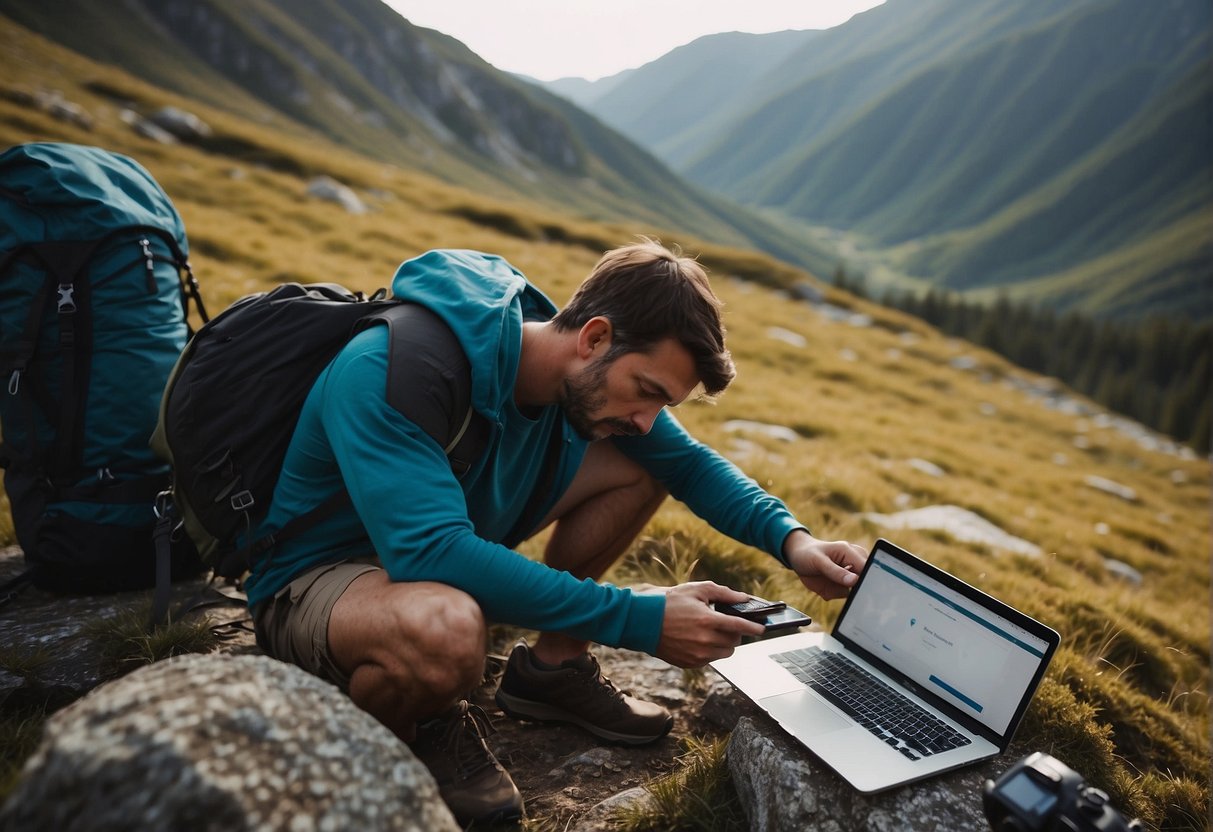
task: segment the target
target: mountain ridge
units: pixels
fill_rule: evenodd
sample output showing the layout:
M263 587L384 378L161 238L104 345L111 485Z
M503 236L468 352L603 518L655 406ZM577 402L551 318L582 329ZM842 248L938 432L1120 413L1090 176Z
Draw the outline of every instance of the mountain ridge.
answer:
M378 0L255 0L241 5L208 0L123 0L123 24L82 0L52 0L32 6L19 0L0 0L0 14L84 55L126 68L152 83L242 115L311 130L385 162L406 165L502 199L522 199L596 220L639 224L719 240L722 244L753 247L803 265L811 245L729 200L683 181L650 153L556 95L490 66L453 37L415 26ZM74 23L80 19L98 25L87 35Z
M1213 224L1213 131L1201 78L1210 76L1211 11L1198 0L1172 0L1148 5L1121 0L1008 4L985 0L890 0L802 45L748 89L746 107L706 114L698 121L654 137L594 102L588 106L698 183L749 205L776 211L812 228L829 228L851 236L871 262L882 263L878 285L933 285L958 291L996 288L1018 298L1057 303L1057 293L1036 293L1055 277L1069 284L1065 306L1113 319L1158 314L1213 319L1208 283L1213 257L1188 246L1172 253L1146 239L1154 233L1174 239L1173 225L1191 212ZM666 78L686 77L686 67L663 67L663 59L645 66L645 86L626 80L609 93L616 100L632 95L637 113L656 102L644 98ZM1135 267L1112 277L1124 290L1110 295L1102 284L1077 290L1072 276L1086 272L1108 276L1107 257L1121 247L1133 247ZM712 60L710 41L700 44L704 61ZM1175 293L1174 280L1183 272L1185 289ZM819 273L831 267L828 259L812 264ZM834 263L844 263L843 249L834 249ZM1154 279L1170 288L1152 293ZM681 139L690 132L697 136L692 146ZM1153 251L1150 265L1139 255Z

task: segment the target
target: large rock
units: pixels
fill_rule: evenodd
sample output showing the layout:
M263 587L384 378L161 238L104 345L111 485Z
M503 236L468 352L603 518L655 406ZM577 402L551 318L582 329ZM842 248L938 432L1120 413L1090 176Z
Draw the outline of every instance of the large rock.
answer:
M103 686L48 720L41 746L28 763L18 786L0 814L0 829L148 830L344 830L353 829L458 830L427 770L395 736L333 686L293 666L261 656L189 655L154 664Z
M927 830L943 832L979 832L990 829L981 807L981 787L986 779L992 779L1011 765L1013 758L1003 758L883 792L868 795L860 793L783 732L768 717L742 718L734 729L727 748L728 766L751 829L766 832L804 832L902 832L906 830Z
M99 639L105 638L106 624L132 614L133 609L150 609L150 590L83 596L63 596L28 586L0 606L0 646L4 647L7 666L0 669L0 707L57 709L81 697L113 675L113 668L107 667ZM251 632L236 626L249 618L247 610L241 603L243 595L225 586L224 593L232 595L233 603L198 611L225 633L218 648L219 652L258 652ZM0 548L0 585L14 578L27 568L20 547ZM175 604L201 594L206 586L204 578L178 582L174 587Z
M1028 556L1039 556L1042 550L1036 544L1010 534L974 512L959 506L951 505L937 505L904 511L894 514L866 513L861 516L865 519L887 528L898 529L925 529L942 531L958 541L976 543Z

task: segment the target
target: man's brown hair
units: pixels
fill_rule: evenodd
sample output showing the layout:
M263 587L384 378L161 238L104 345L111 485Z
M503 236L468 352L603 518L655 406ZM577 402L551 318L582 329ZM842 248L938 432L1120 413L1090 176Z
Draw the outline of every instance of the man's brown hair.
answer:
M670 250L653 239L645 238L640 242L607 251L567 304L552 321L559 330L577 330L594 317L605 316L612 324L612 345L604 360L612 360L628 352L647 352L664 339L674 337L692 356L699 379L709 397L722 392L735 377L735 368L724 339L725 332L720 312L722 305L710 287L705 270L694 258L683 256L679 249Z

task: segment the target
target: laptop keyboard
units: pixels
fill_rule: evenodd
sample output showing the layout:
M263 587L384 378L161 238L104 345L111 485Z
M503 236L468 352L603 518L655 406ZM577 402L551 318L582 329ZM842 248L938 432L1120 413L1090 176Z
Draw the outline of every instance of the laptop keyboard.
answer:
M906 697L902 695L843 655L811 647L772 655L771 658L791 672L794 676L846 713L867 730L911 760L916 760L969 744L970 740Z

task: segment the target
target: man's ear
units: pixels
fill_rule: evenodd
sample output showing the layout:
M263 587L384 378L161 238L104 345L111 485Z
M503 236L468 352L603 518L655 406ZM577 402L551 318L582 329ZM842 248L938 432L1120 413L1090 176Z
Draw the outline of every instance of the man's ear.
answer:
M610 347L613 330L610 320L604 316L595 316L585 323L579 332L577 344L579 357L585 360L595 359L605 354Z

